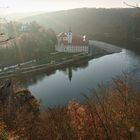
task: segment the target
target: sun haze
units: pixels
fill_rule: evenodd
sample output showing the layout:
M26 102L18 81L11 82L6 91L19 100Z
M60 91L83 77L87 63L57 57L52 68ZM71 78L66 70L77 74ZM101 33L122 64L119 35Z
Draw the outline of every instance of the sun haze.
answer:
M23 12L21 13L27 12L44 11L56 11L69 9L85 7L90 7L103 8L126 7L123 3L124 0L90 0L4 0L0 0L0 12L3 13L16 13ZM134 4L139 2L139 0L125 0L127 2Z

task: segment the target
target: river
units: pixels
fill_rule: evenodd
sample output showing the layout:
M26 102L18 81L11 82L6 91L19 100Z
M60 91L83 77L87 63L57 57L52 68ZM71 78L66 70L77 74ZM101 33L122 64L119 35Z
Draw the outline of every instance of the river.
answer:
M119 53L116 53L108 55L93 59L87 62L79 63L81 64L77 65L70 66L66 68L54 71L51 73L41 73L37 75L28 76L27 74L26 79L24 82L24 84L32 93L38 100L41 100L42 104L45 108L47 107L51 107L64 105L68 103L68 101L73 99L78 101L82 101L85 99L84 98L81 94L91 95L93 88L97 88L98 83L102 83L107 86L111 84L112 82L112 78L116 78L115 77L120 75L125 72L126 73L127 73L133 77L135 76L135 78L137 82L137 86L139 89L140 82L139 84L140 76L140 54L137 54L131 51L124 49Z

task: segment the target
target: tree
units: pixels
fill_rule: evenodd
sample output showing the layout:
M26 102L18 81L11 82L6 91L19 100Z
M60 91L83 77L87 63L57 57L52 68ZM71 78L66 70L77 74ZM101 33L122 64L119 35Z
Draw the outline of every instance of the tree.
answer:
M138 4L134 5L129 4L125 2L124 3L124 4L130 7L136 8L140 9L140 6L139 8Z
M0 41L0 45L8 44L7 43L11 40L13 39L11 38L7 37L9 38L5 37L6 38L2 37L6 35L4 33L0 33L0 38L4 38ZM4 53L3 49L1 49L0 54L0 59L1 59L0 64L0 69L3 70L4 68L4 64L2 63L1 62L3 62L2 56L3 57L4 56L3 51Z
M140 12L139 12L133 16L133 21L132 34L133 39L136 39L138 37L139 39L140 33L140 25L139 27L140 23ZM138 4L134 5L132 5L126 2L124 2L124 4L130 7L139 9L140 11L140 6L139 8Z

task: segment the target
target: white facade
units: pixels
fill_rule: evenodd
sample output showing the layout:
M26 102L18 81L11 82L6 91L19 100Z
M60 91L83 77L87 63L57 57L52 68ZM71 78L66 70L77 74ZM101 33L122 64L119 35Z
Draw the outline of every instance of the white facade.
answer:
M87 46L72 46L68 45L70 46L62 45L58 46L60 45L56 45L55 48L56 51L61 52L75 53L83 52L88 53L89 51L89 47Z
M67 36L68 44L72 44L72 32L69 31L67 34Z
M55 46L55 50L59 52L63 52L74 53L80 53L78 52L88 53L89 51L89 46L87 42L89 41L86 40L86 36L75 36L78 38L74 38L72 33L70 29L68 33L60 33L57 38L58 42L59 43ZM80 37L80 41L79 39Z

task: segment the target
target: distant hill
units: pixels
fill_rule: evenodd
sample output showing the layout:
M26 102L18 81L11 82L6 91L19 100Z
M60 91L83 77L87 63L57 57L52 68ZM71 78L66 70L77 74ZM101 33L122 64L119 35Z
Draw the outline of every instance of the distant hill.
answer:
M19 13L10 13L4 14L0 13L0 17L3 18L7 18L5 19L9 22L10 21L14 21L12 20L16 21L27 17L30 16L34 16L45 12L41 11L38 11L36 12L27 12L23 13L25 12L21 13L23 12ZM27 16L27 15L28 15L29 16Z
M40 14L35 16L31 16L26 18L21 19L20 21L36 21L40 24L47 28L52 28L57 32L68 31L69 27L71 27L73 32L75 33L86 34L90 36L97 34L102 34L120 36L120 35L124 36L130 32L131 32L132 26L134 20L133 17L140 12L138 9L129 8L111 9L107 9L85 8L81 8L79 9L75 9L63 11L61 11L49 13Z

